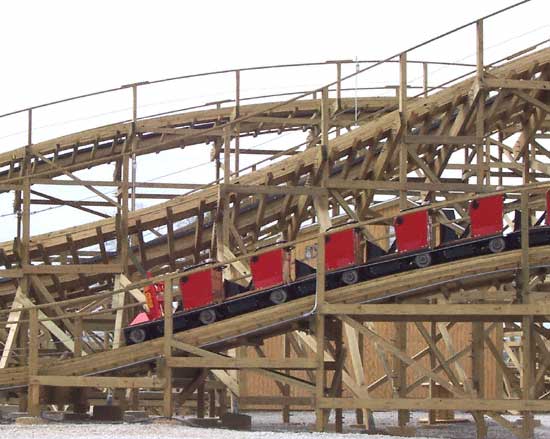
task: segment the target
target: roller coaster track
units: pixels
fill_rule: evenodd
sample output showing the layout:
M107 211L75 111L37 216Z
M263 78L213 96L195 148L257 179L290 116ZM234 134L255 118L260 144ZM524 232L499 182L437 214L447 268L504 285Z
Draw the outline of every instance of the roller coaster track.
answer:
M393 99L360 99L361 112L379 111L375 118L363 120L358 127L329 141L329 180L354 180L395 181L399 174L397 149L401 127L399 110L392 109ZM212 221L219 209L219 188L216 184L155 206L128 213L128 234L139 236L144 231L186 219L195 224L176 230L171 241L165 236L133 248L132 252L139 253L146 268L173 264L176 259L194 257L209 247L212 239ZM124 135L130 131L132 125L126 124L108 126L34 145L32 149L39 154L33 164L31 175L48 177L109 162L120 158ZM411 99L408 105L410 131L423 135L464 136L472 132L474 114L472 97L478 89L475 80L470 78L427 97ZM215 123L228 118L233 110L229 108L151 118L138 123L136 129L139 134L136 149L138 154L179 147L196 142L203 142L211 136L219 135ZM295 237L303 221L312 216L307 207L313 204L313 197L287 195L233 197L233 221L237 232L244 239L254 236L265 226L276 221L279 225L274 233L291 229L290 239ZM31 260L43 260L45 256L74 252L116 238L116 222L112 218L32 237L29 248ZM260 114L239 125L244 135L266 130L302 129L318 124L319 100L299 100L288 104L282 104L274 111L268 111L270 103L240 108L240 114ZM319 153L318 148L311 148L286 159L233 179L232 183L245 186L262 185L286 188L321 178L316 168ZM484 115L485 137L500 129L509 136L522 130L522 117L548 95L544 90L534 90L531 94L535 104L519 97L506 88L487 85L492 92L486 101ZM545 80L550 71L550 49L542 49L488 70L487 77L495 80ZM441 175L457 147L452 145L434 150L433 145L420 143L412 146L423 163L409 161L409 170L430 168L436 177ZM105 274L59 275L59 285L69 294L82 294L89 286L105 280ZM9 184L19 179L15 175L22 149L0 156L0 163L5 169L0 178L0 183ZM344 100L339 111L328 121L331 127L350 127L352 102ZM376 191L374 187L361 194L358 212L361 216L373 214L372 203ZM13 251L13 242L1 243L6 268L18 263L18 256ZM5 282L0 288L0 295L12 297L14 286ZM541 163L539 170L541 176L550 175L550 169ZM110 264L117 256L104 254L101 262ZM195 124L207 126L208 134L202 136ZM342 192L344 198L357 191ZM51 164L46 163L45 156L50 156ZM136 271L131 263L129 272ZM543 120L538 127L548 123Z
M418 270L379 278L328 292L326 299L329 304L334 302L350 304L374 302L378 303L389 302L398 297L430 295L447 285L452 290L511 282L520 268L521 251L516 250L443 264L421 270L420 275ZM284 304L249 313L223 321L175 334L175 339L195 346L207 348L214 351L219 351L285 332L302 320L310 319L314 311L315 297L310 296ZM91 375L123 368L160 357L163 353L163 339L157 339L138 344L76 358L55 361L41 366L40 373L44 375ZM28 367L11 367L0 373L0 386L5 387L25 386L28 382ZM530 263L533 268L550 266L550 245L530 250Z
M236 98L138 118L137 91L142 84L132 84L133 119L33 143L32 114L37 109L82 98L76 97L0 116L29 115L28 144L0 154L0 194L14 193L18 238L0 244L0 344L0 390L14 389L34 417L40 414L42 386L163 389L165 416L173 416L173 390L178 378L202 386L210 372L236 395L225 369L252 369L276 381L287 409L296 402L284 386L299 386L314 396L308 404L315 408L318 430L326 428L326 409L361 408L366 416L377 407L399 409L399 425L405 425L404 410L471 408L480 437L484 437L485 415L522 437L532 437L531 410L549 410L550 331L545 327L550 311L547 275L550 269L550 246L547 239L529 244L530 226L539 227L550 187L550 155L546 143L550 137L550 50L547 39L489 64L485 60L483 25L485 20L526 2L520 2L354 73L358 76L389 64L400 71L396 97L374 97L355 87L355 98L343 84L355 75L342 77L342 61L336 61L337 81L314 90L240 99L240 71L223 71L236 74ZM299 278L301 288L289 286L289 302L270 306L250 296L270 293L263 289L235 299L249 302L230 315L220 312L216 323L198 326L185 311L172 320L171 293L183 270L210 258L217 259L226 279L248 284L251 275L247 260L262 248L283 238L288 246L309 245L317 238L318 260L324 260L327 229L353 220L369 241L389 249L394 217L407 208L430 211L431 248L445 243L440 225L451 227L461 239L475 234L468 235L470 201L497 193L504 195L505 222L519 240L500 253L486 254L473 244L450 244L465 251L450 263L443 250L427 269L397 262L389 275L368 271L377 278L333 289L323 263L317 266L314 295L313 276ZM138 156L211 145L217 180L208 184L139 182L135 187L189 190L151 207L135 210L129 208L131 158ZM94 212L104 219L30 237L32 202L81 208L87 205L37 193L32 185L71 185L86 187L104 200L94 205L116 209L116 215ZM428 88L426 62L408 59L414 50L469 27L476 29L476 64L459 65L475 69ZM149 323L154 339L124 347L123 329L145 303L141 287L156 281L166 281L164 313L169 317ZM237 155L240 139L269 138L285 132L304 133L304 142L285 145L285 151L248 149L242 153L270 156L250 166L231 170L231 154ZM502 375L494 381L506 390L491 401L484 388L484 358L489 350ZM369 384L365 382L364 343L371 343L386 375ZM471 322L470 345L456 352L446 322ZM426 380L448 390L455 398L414 399L411 392ZM407 63L425 64L423 93L410 97ZM413 323L431 366L427 369L420 357L408 355L407 323ZM114 179L107 181L82 180L73 173L114 163ZM285 334L284 360L271 358L261 350L264 339ZM374 330L369 321L391 322L395 335L389 341ZM253 345L259 358L225 356L225 350ZM372 398L368 389L389 381L393 399ZM507 409L524 413L522 432L499 414ZM471 366L466 373L458 359L470 351ZM384 305L386 313L374 314L366 304ZM515 351L504 343L519 338L522 345ZM117 188L115 199L96 188ZM309 380L299 379L289 371L306 371ZM414 369L416 382L407 382L407 367ZM135 379L154 368L157 376ZM143 279L144 270L153 272L154 279ZM343 397L343 382L353 397ZM191 395L198 387L186 387L185 395ZM429 334L424 322L433 322ZM380 266L393 258L384 256ZM93 96L124 88L89 94Z

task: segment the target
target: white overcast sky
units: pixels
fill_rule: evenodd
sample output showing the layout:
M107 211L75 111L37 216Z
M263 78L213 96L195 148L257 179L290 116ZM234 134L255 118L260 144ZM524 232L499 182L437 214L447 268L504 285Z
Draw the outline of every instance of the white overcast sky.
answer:
M280 0L276 2L246 1L138 1L18 1L0 2L2 54L2 69L0 85L0 113L6 112L70 96L141 81L222 69L273 64L308 62L342 59L383 59L448 30L516 2L505 0L468 0L456 1L432 0L338 1ZM520 49L550 36L550 1L534 0L487 24L485 31L493 59ZM83 108L61 106L35 115L36 140L42 139L129 117L129 96L126 89L118 98L86 101ZM199 82L147 89L140 96L140 114L161 111L167 107L158 104L172 100L181 106L232 97L231 81ZM302 72L283 73L271 71L257 76L243 74L243 96L284 91L284 84L307 90L334 79L333 72L319 71L318 75ZM474 61L475 44L472 32L461 34L414 54L409 58L452 61ZM204 160L209 155L204 149L195 155L182 156L180 151L139 163L138 180L152 179ZM96 219L67 208L59 209L70 214L52 213L37 215L33 219L33 234ZM0 151L21 145L25 123L22 117L0 121ZM199 175L187 173L164 181L210 181L214 172L210 166ZM14 228L10 217L0 217L0 240L12 239ZM111 168L81 173L84 178L110 178ZM11 198L0 195L0 215L10 211ZM380 76L364 79L360 87L391 80ZM70 199L82 199L90 194L72 191L65 196ZM287 137L288 145L280 142L276 146L294 146ZM418 72L410 72L409 77L415 80ZM45 206L33 206L34 211Z

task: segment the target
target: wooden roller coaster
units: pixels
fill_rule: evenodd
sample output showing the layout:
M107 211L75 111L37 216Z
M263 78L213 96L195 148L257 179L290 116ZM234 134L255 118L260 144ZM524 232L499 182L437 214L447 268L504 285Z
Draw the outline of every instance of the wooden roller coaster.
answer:
M204 416L205 394L209 395L211 414L226 410L226 393L230 394L232 410L248 406L282 408L285 423L293 406L315 410L317 431L326 431L330 411L334 410L336 432L343 429L342 409L356 409L357 422L374 431L376 410L398 410L398 426L404 430L414 410L429 411L429 422L435 423L442 409L471 412L479 438L486 437L488 417L521 438L534 438L534 413L550 411L550 319L550 291L546 277L550 266L550 241L534 238L548 217L550 115L550 50L547 39L488 63L483 34L484 23L509 12L509 7L382 61L332 61L325 63L232 70L128 85L1 115L0 119L27 116L27 145L0 154L0 191L14 198L13 221L18 232L12 241L0 243L0 346L0 396L6 400L16 397L21 409L36 417L48 404L68 404L74 412L87 410L105 389L113 389L116 405L142 408L150 394L161 395L162 414L171 418L188 400L196 399L198 417ZM469 205L498 194L503 195L504 237L517 234L517 245L464 255L378 275L353 278L348 285L332 284L325 263L329 228L360 230L364 246L375 243L390 259L395 232L393 219L401 213L428 212L430 249L443 245L442 226L466 237L470 226ZM304 249L316 253L310 293L226 316L218 321L182 329L175 317L183 306L177 284L208 259L230 281L244 288L251 282L251 258L264 253L264 247L293 249L293 262ZM132 93L132 119L33 143L33 114L69 102L117 93L124 88ZM221 75L234 76L232 99L139 117L138 91L155 84ZM215 179L212 183L183 182L165 183L136 181L136 157L178 149L183 158L191 147L211 144ZM307 67L336 69L336 81L314 90L244 98L241 94L241 73ZM461 31L475 34L475 64L433 62L413 59L414 51ZM32 204L62 206L100 216L101 220L31 237ZM142 310L149 310L147 286L164 283L162 318L157 320L158 336L130 345L123 331ZM348 86L358 77L368 77L388 67L399 71L399 84L385 84L396 96L372 96L373 89ZM303 142L283 149L246 148L240 144L285 133L304 134ZM96 201L67 201L36 187L75 186L93 193ZM275 395L244 391L241 382L248 373L275 384ZM88 180L79 171L114 164L113 180ZM454 74L435 86L429 83L430 65L448 66ZM422 86L418 90L406 76L412 65L423 69ZM76 400L55 392L62 387L90 389ZM136 210L138 198L168 200ZM249 166L241 166L242 159L259 153L265 158ZM520 412L521 423L512 423L505 415ZM380 368L382 375L372 379L367 368ZM358 66L352 74L343 75L344 68ZM115 188L115 198L99 188ZM270 340L276 340L280 347L268 350Z

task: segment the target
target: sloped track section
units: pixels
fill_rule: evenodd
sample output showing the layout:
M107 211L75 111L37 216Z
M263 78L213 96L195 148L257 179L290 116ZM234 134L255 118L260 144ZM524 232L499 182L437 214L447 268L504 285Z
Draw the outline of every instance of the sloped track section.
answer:
M212 240L212 222L204 221L207 217L214 218L219 207L219 186L212 186L149 208L128 213L128 229L130 235L139 236L143 231L163 226L170 222L185 220L192 222L202 221L201 233L197 234L195 225L191 224L174 236L170 246L167 238L150 242L146 247L147 257L145 263L152 267L164 265L180 258L190 258L209 248ZM400 113L396 110L382 115L358 128L330 140L331 159L328 179L362 180L366 178L394 180L399 174L394 137L400 128ZM410 128L439 133L445 125L451 134L460 134L469 120L459 115L469 108L468 103L475 86L475 79L469 79L425 98L413 100L408 106L411 117L409 122ZM263 215L259 217L253 204L259 202L250 196L232 198L235 202L229 209L240 213L234 216L235 229L243 237L275 221L282 221L281 229L286 230L293 224L292 233L296 234L302 221L308 219L308 205L314 204L310 197L304 206L299 201L300 197L269 196L264 199L262 210ZM113 218L33 237L30 244L30 258L41 262L45 256L73 251L98 244L98 235L105 241L116 238L117 226ZM315 167L318 157L318 148L312 148L288 159L234 179L231 183L250 186L263 185L285 187L297 182L302 184L316 175ZM502 88L497 96L487 100L485 115L485 136L495 132L503 125L513 131L521 130L521 117L528 104ZM544 49L488 71L490 77L504 79L535 78L544 79L548 74L550 63L550 49ZM449 158L449 148L440 148L435 155L430 150L431 145L418 145L418 152L438 174L444 169ZM66 275L61 278L63 289L81 292L78 286L94 284L106 277L91 274L85 282L81 277ZM0 245L8 264L18 264L18 257L13 252L13 243L7 242ZM14 289L12 285L0 286L0 294L11 295ZM103 263L115 262L113 255L102 258ZM152 147L165 148L164 143L155 141ZM416 163L409 163L410 170L419 169ZM137 268L130 262L129 271L133 272ZM135 246L131 251L137 254L140 249ZM94 163L84 161L82 166L89 166ZM171 147L179 146L176 141ZM285 216L281 219L281 210Z
M327 303L357 304L362 303L384 303L411 296L429 295L446 285L450 285L456 289L511 281L521 269L521 250L478 257L385 277L327 292L326 299ZM173 335L175 339L191 345L215 351L225 350L247 343L247 337L264 338L288 331L289 325L315 317L315 297L311 296L280 305L275 306ZM163 355L163 338L73 359L57 360L40 368L40 375L69 375L81 376L105 373L158 358ZM28 384L28 367L11 367L0 372L0 387L24 386ZM550 266L550 245L530 250L530 266L544 270Z

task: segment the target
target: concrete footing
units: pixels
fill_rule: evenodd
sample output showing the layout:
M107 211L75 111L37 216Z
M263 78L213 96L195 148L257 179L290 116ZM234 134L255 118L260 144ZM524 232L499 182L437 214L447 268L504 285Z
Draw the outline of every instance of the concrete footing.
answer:
M126 422L131 423L148 422L149 418L148 414L144 411L125 411L123 415L123 421Z
M88 421L91 417L85 413L76 413L69 411L46 411L42 413L42 417L47 420L55 422L63 422L72 423Z
M410 426L400 427L390 427L392 426L384 428L386 434L391 435L389 436L410 437L414 437L417 435L417 431L415 427Z
M246 415L242 414L230 413L224 413L220 418L221 423L223 427L231 429L242 430L251 430L251 416Z
M40 417L39 417L20 416L22 417L17 417L15 420L16 425L34 425L47 424L49 421Z
M207 428L221 428L222 426L221 422L219 418L188 418L190 419L186 419L186 420L189 424L190 425L194 427Z
M123 412L121 407L113 405L107 405L103 406L93 406L92 420L96 421L111 422L121 422L123 419Z

